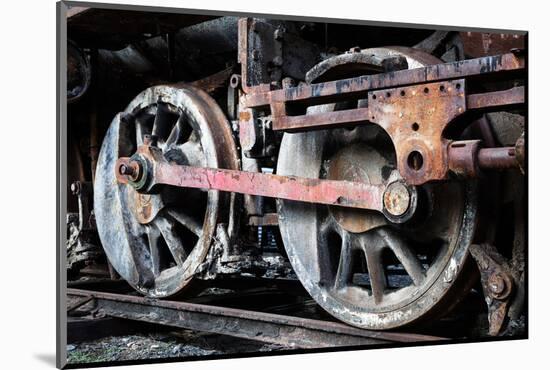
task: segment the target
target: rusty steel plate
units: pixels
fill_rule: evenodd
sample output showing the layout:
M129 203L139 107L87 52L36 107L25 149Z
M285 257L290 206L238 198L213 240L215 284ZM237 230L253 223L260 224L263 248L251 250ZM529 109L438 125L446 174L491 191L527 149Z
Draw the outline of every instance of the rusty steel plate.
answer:
M397 157L397 165L400 173L409 183L414 185L445 178L448 170L446 157L448 141L443 138L443 132L449 123L455 118L466 111L465 85L465 79L460 79L393 89L387 89L368 93L369 107L368 106L369 121L378 123L390 135L395 146Z

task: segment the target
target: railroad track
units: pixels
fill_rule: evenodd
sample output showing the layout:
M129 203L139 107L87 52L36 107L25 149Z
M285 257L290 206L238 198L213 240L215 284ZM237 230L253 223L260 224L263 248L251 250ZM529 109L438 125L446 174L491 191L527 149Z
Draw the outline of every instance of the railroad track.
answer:
M219 304L214 305L201 303L153 299L133 295L85 289L68 288L67 296L73 300L67 309L69 313L93 301L93 310L104 314L109 317L131 320L180 328L231 336L300 349L391 344L402 343L431 343L445 341L449 339L437 336L399 332L375 331L356 328L339 322L294 316L293 315L242 309ZM276 312L291 311L301 304L273 306Z

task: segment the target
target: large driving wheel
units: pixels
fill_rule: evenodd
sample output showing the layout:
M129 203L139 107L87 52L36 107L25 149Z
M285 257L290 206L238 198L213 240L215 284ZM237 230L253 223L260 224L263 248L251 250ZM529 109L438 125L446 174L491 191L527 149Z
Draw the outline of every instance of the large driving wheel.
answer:
M302 284L320 306L337 318L349 324L368 329L390 329L413 323L446 311L471 287L471 276L465 272L465 266L469 263L467 251L473 237L476 215L476 191L471 183L447 182L421 186L416 189L415 201L418 206L413 218L406 220L394 219L373 211L278 200L279 223L283 242L291 263ZM362 125L357 127L299 133L284 133L277 168L277 174L382 184L392 178L399 178L393 144L385 132L376 125ZM404 48L377 48L362 51L382 57L389 55L405 55L411 68L438 62L435 58ZM308 114L344 109L358 105L356 101L312 107L308 110ZM342 65L336 62L340 79L344 77Z
M161 149L164 156L168 161L179 164L215 168L238 169L237 153L229 125L223 113L213 99L201 90L187 86L157 86L145 90L130 103L124 112L115 117L105 137L99 157L94 188L94 205L98 230L103 247L110 262L118 273L139 292L152 297L165 297L177 293L189 283L206 256L213 239L217 223L227 221L229 195L221 192L165 187L156 194L140 194L127 184L118 184L115 175L115 163L119 157L132 155L147 135Z

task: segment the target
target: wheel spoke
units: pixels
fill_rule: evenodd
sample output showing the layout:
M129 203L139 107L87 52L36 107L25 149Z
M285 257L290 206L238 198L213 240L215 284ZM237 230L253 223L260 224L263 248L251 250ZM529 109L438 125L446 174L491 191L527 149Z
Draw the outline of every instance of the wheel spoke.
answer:
M374 300L377 304L381 302L383 298L386 285L386 280L384 268L382 261L381 254L382 249L378 245L378 241L374 242L371 238L367 238L368 233L360 237L360 245L365 255L370 283Z
M324 217L319 223L318 230L318 234L320 238L325 238L327 237L329 233L334 231L334 223L331 217Z
M146 256L149 250L149 244L146 238L146 230L143 225L134 224L135 221L130 221L126 222L125 229L127 230L131 230L132 235L140 235L143 237L133 237L130 252L130 257L135 267L137 274L135 283L149 287L154 285L155 277L151 269L151 267L143 256ZM134 223L133 225L129 223Z
M418 286L422 283L425 278L421 263L418 258L396 233L385 229L380 229L379 234L383 238L384 242L393 252L413 281L414 284Z
M380 252L376 251L371 251L367 248L366 252L366 256L368 272L371 285L372 292L374 299L375 303L381 303L384 293L385 285L385 275L384 270L380 256Z
M341 289L347 287L352 278L352 242L350 233L344 231L342 235L342 240L341 249L337 271L334 284L335 289Z
M202 226L194 219L190 216L180 211L174 209L170 209L166 212L177 221L199 237L202 235Z
M147 126L146 121L144 117L136 117L135 121L136 131L136 142L138 146L143 145L143 139L144 135L149 134L151 133L150 129Z
M171 127L171 114L166 104L159 101L157 104L157 109L153 126L152 131L152 135L156 135L159 138L166 139L170 131Z
M161 235L159 229L158 229L152 225L147 228L147 236L149 243L149 248L151 257L152 271L154 276L158 276L160 272L160 241Z
M200 143L190 140L180 146L181 150L187 159L189 164L193 166L202 166L204 156L201 150Z
M173 145L177 145L182 144L188 135L190 130L186 126L185 119L185 115L181 114L178 119L176 123L172 129L166 141L166 146L169 147Z
M179 236L175 233L174 223L166 218L157 216L158 217L154 219L153 223L157 226L165 241L177 265L182 265L187 257L187 253L184 248L183 244Z

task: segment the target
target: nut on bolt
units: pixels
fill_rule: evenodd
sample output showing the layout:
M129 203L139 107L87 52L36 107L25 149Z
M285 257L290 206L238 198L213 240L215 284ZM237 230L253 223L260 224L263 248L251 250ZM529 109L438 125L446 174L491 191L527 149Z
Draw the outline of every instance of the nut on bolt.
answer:
M75 181L70 185L70 189L73 195L79 195L81 191L81 185L80 181Z
M118 169L120 175L122 175L127 176L130 180L135 181L137 180L140 174L140 171L139 166L137 162L131 161L133 162L125 163L121 164Z
M125 175L131 176L134 175L135 171L134 170L131 166L124 164L122 164L119 168L119 170L120 174Z
M410 205L411 199L411 195L406 185L401 182L397 181L388 185L384 193L383 198L384 207L388 213L394 216L400 216L404 214L408 211Z
M230 79L230 86L235 89L239 87L241 84L241 79L242 81L241 75L237 74L233 74Z
M508 297L511 292L512 287L512 283L509 277L506 276L499 272L495 272L489 276L487 283L488 290L493 298L502 300Z

